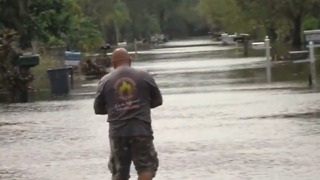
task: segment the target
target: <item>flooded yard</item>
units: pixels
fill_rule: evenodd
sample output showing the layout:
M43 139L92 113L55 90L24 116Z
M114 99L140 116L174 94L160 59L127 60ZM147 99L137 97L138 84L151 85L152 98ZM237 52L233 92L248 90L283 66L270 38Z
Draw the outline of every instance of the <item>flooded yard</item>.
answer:
M318 180L320 175L320 97L318 91L307 87L307 65L281 64L275 66L273 70L273 83L267 85L263 58L227 58L223 55L235 52L227 48L209 45L202 47L168 48L141 53L143 61L134 62L132 66L149 71L153 74L164 95L164 105L158 109L153 110L153 124L156 148L159 154L160 166L156 179L161 180L211 180L215 179L222 180ZM0 180L99 180L110 179L110 174L107 167L109 151L106 117L93 115L93 98L96 81L77 91L70 100L8 105L0 105ZM172 42L171 45L200 44L209 42L192 40L194 42ZM135 171L132 167L132 179L136 179ZM87 93L85 97L80 95L83 91Z

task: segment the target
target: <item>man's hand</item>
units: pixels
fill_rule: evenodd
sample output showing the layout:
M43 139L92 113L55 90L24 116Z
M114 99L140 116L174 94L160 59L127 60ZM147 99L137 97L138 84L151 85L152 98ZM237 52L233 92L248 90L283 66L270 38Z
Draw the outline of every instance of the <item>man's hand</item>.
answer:
M95 114L98 115L106 115L109 113L104 109L95 109Z
M150 108L155 108L162 105L163 104L163 100L162 95L159 88L154 79L149 73L146 73L145 75L145 79L149 86L150 100Z
M163 102L162 98L157 98L159 99L153 99L150 104L151 109L152 108L155 108L162 105L163 103Z
M108 114L106 105L105 105L104 101L100 95L99 95L95 98L94 103L94 110L96 115L104 115Z

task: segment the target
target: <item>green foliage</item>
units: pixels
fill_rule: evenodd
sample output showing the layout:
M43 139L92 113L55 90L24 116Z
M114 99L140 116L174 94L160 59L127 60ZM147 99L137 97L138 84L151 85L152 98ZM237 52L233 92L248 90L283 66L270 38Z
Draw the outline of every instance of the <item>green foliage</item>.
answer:
M47 45L50 46L55 47L60 46L64 46L65 44L65 42L61 39L58 38L54 36L49 36L47 40Z
M226 0L222 1L218 0L200 0L198 7L199 13L206 18L208 22L211 26L231 33L237 31L254 32L250 27L254 27L255 30L263 31L274 41L278 40L281 41L290 41L294 47L299 47L302 43L302 32L304 28L311 29L318 27L315 18L319 17L320 0L262 0Z
M76 0L45 0L19 1L6 1L0 3L0 9L3 9L0 14L0 21L3 26L17 30L20 36L20 47L29 47L32 40L36 40L44 42L49 46L60 46L71 42L73 48L83 49L87 50L101 42L102 37L99 28L90 20L86 16L82 14L81 8Z
M97 49L103 42L101 32L99 31L99 27L95 24L93 22L90 18L86 17L82 17L77 20L77 21L73 23L71 27L70 32L66 37L66 41L68 44L69 48L78 50L87 51Z
M146 38L155 33L173 34L174 31L177 34L191 35L195 32L207 28L207 25L197 13L195 8L199 0L159 0L155 1L145 0L31 0L1 0L0 7L0 23L5 27L14 29L20 34L20 45L23 47L29 47L31 41L37 40L42 42L49 46L58 46L66 44L72 49L76 49L89 50L95 47L104 40L108 42L115 42L115 35L120 41L127 40L132 40L135 38Z
M305 30L311 30L320 28L320 20L318 18L314 17L308 17L304 22L303 26Z
M125 3L124 3L120 1L119 1L114 5L114 9L113 14L114 18L118 25L123 26L124 26L128 23L130 22L130 17L128 9Z
M51 0L33 0L29 7L31 20L28 24L28 31L27 35L30 39L37 39L49 43L59 42L64 34L69 34L72 27L70 26L78 17L80 12L78 7L74 0L65 0L61 1Z
M160 33L161 31L160 25L156 17L154 16L146 16L145 19L146 29L147 29L149 34L153 34Z
M243 18L243 15L240 9L237 4L236 0L223 0L225 1L217 0L200 0L200 2L198 6L198 9L199 13L207 19L209 24L216 28L221 29L228 32L233 31L233 32L245 29L247 26Z

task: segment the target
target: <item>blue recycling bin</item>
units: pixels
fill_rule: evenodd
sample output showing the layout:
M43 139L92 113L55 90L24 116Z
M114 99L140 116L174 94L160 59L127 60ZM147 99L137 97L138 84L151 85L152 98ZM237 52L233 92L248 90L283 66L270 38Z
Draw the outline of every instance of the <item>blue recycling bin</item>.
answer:
M70 68L60 68L58 69L51 69L47 70L48 75L49 77L51 89L51 93L54 95L59 96L61 96L69 94L70 89L69 82L69 78Z
M78 66L80 62L82 57L82 53L81 52L77 52L65 51L65 65L68 66Z

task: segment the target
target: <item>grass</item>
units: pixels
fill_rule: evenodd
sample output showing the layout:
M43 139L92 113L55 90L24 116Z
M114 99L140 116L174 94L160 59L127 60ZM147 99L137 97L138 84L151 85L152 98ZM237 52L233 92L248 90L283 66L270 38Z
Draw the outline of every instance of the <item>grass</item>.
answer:
M47 71L49 69L62 67L62 62L52 58L44 56L41 56L40 63L39 65L31 69L31 72L34 76L34 80L32 83L32 87L35 89L49 89L50 85L49 86L49 81Z
M34 89L29 92L29 98L30 102L42 100L49 100L53 98L51 94L50 87L50 83L49 78L47 72L48 69L52 69L64 67L63 61L60 61L56 58L55 58L48 56L42 55L40 58L40 62L38 66L31 68L31 73L33 74L34 78L33 82L31 84L32 89ZM74 87L76 87L80 85L83 80L83 79L79 71L75 71L77 72L74 72ZM0 90L0 102L8 102L8 93L6 90L2 90L1 92Z
M39 65L33 68L31 68L31 72L33 75L34 76L34 80L31 84L31 87L37 92L34 92L30 93L34 96L38 96L40 94L47 94L45 93L38 93L40 92L39 89L41 89L45 91L49 91L50 86L48 77L47 72L48 69L62 67L62 63L55 59L49 57L43 56L41 56L40 63ZM8 93L6 89L0 89L0 102L7 102L8 98ZM33 94L36 93L37 95Z
M50 88L49 76L48 78L47 70L50 69L60 68L64 67L64 62L56 59L49 56L41 56L40 63L39 65L31 69L31 72L34 76L34 80L31 85L33 89L40 90L38 89L45 90ZM75 68L77 69L74 69L74 85L77 86L84 80L83 76L82 76L80 71L79 68Z

